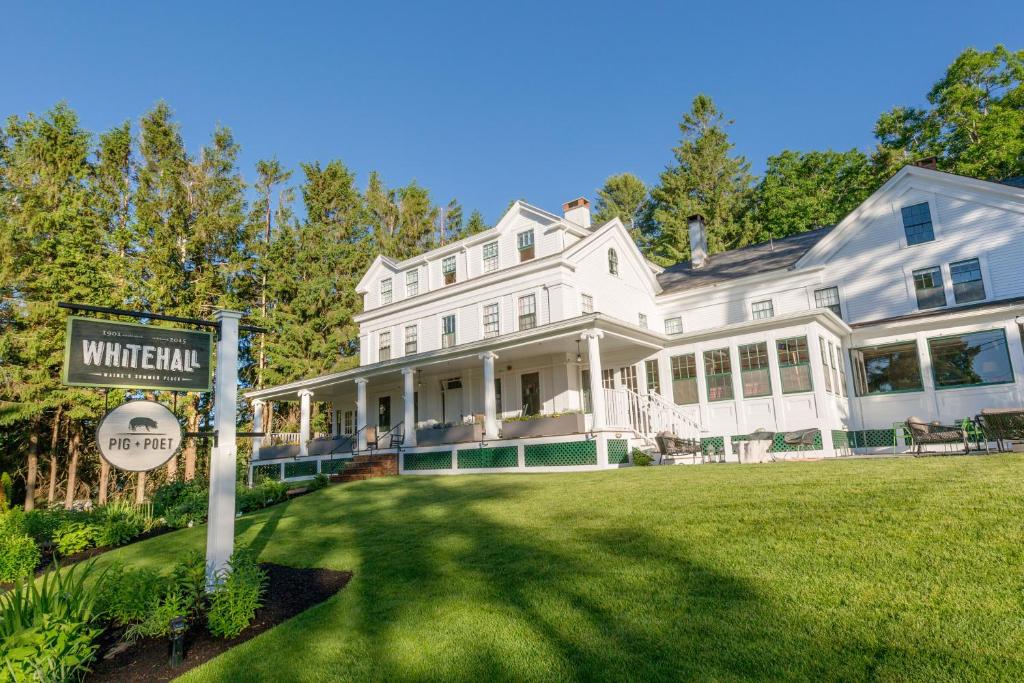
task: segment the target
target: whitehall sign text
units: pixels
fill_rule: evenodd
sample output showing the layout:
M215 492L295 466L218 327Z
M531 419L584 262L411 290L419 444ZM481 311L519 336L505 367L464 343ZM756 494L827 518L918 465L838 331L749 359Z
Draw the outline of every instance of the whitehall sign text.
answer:
M175 415L165 406L157 402L140 400L125 403L106 414L97 427L97 445L102 455L111 465L122 470L136 472L152 470L166 463L180 448L183 436L180 424Z
M211 362L212 334L208 332L174 329L72 316L68 318L62 381L65 385L78 386L207 392L211 389Z

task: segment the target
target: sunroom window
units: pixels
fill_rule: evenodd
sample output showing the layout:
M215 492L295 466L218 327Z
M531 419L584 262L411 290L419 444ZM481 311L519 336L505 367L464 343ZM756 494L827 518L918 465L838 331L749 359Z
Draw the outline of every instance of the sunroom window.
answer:
M947 304L941 270L938 266L913 271L914 285L919 309L928 309L942 307Z
M825 391L830 393L833 391L832 382L832 378L830 370L828 355L826 347L826 343L823 338L819 337L819 346L822 359L824 374Z
M535 255L534 234L534 230L529 230L517 234L517 246L519 254L519 261L524 262L533 259Z
M661 390L660 386L659 367L659 363L657 359L650 359L645 361L646 388L649 393L655 393L660 394Z
M771 387L767 346L766 342L738 346L739 357L741 368L741 381L743 389L743 397L750 398L771 395Z
M453 255L444 258L442 261L442 271L445 285L456 283L456 257Z
M928 344L936 387L938 389L1014 382L1014 377L1004 330L998 329L928 339Z
M704 351L705 374L707 383L708 401L717 401L730 400L734 398L732 379L731 360L728 348Z
M959 304L974 302L984 300L986 296L979 259L975 258L950 264L950 273L953 286L954 300Z
M811 391L813 387L811 379L810 356L806 337L796 337L792 338L776 340L776 349L780 371L781 388L783 393L794 393Z
M683 405L697 404L699 400L699 395L697 383L697 370L695 354L690 353L671 357L671 364L673 399L676 404Z
M935 240L928 202L922 203L902 208L901 210L906 239L908 246Z
M902 392L921 391L923 387L918 350L916 341L908 341L855 349L850 352L854 375L855 392L858 396Z

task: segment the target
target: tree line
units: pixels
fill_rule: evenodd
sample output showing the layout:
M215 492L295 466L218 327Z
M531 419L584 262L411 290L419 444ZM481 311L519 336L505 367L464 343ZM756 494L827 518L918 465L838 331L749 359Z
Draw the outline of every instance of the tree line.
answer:
M134 397L130 392L63 387L60 383L66 313L56 308L57 301L72 301L206 319L220 307L239 309L271 333L243 337L241 375L247 386L262 387L343 369L358 363L358 327L352 320L363 304L354 287L377 253L403 259L488 228L479 210L466 215L456 199L438 203L418 182L390 188L378 172L370 172L364 186L342 160L312 161L290 170L274 158L258 161L247 184L238 163L239 145L229 128L218 126L197 152L190 152L169 105L160 102L139 119L97 134L84 129L74 111L62 102L43 114L12 115L0 129L0 471L14 473L28 508L37 500L67 503L99 493L101 498L173 480L203 476L206 465L202 445L192 441L162 471L136 477L110 471L92 446L91 431L104 409ZM878 143L873 151L783 151L769 158L765 174L756 179L728 136L729 121L709 97L699 94L679 124L681 139L653 188L629 173L611 176L596 196L596 223L620 216L647 257L664 265L689 258L686 217L699 212L707 218L711 253L837 222L906 162L935 156L940 170L996 180L1024 173L1024 54L998 46L987 52L965 50L929 92L925 108L898 107L880 117L874 129ZM208 394L148 394L174 407L190 432L200 431L211 416Z

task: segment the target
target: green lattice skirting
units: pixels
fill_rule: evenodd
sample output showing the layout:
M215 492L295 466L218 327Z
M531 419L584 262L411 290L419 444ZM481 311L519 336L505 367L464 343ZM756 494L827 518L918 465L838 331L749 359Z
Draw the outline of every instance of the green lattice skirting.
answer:
M720 455L724 454L724 436L718 436L716 437L705 437L701 439L701 452L705 455Z
M518 466L518 448L514 446L503 446L505 447L482 448L458 450L457 455L457 465L459 469L486 468L510 468Z
M849 435L849 432L842 430L832 430L833 449L847 449L852 448L852 440Z
M317 465L316 461L306 461L302 462L289 462L285 464L285 478L292 478L308 476L313 476L317 474Z
M589 465L597 465L597 454L596 441L588 440L584 441L525 445L525 463L527 467Z
M334 474L344 470L346 463L350 461L350 458L343 458L345 459L323 460L321 462L321 472L325 474Z
M847 432L850 446L854 448L877 447L893 447L895 433L893 429L870 429ZM904 437L904 445L910 446L910 441Z
M426 470L451 469L452 465L452 451L430 451L432 452L404 453L404 469L409 470Z
M628 440L612 439L608 441L608 458L609 464L627 464L629 460Z
M263 479L280 480L280 466L277 464L267 464L265 465L258 465L253 468L253 481L257 482Z

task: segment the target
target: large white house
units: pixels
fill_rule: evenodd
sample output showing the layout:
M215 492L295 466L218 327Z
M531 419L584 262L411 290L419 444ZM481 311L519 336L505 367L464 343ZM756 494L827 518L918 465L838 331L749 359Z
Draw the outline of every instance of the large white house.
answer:
M912 415L946 423L977 414L982 408L1024 405L1024 357L1021 320L1024 313L1024 189L908 165L836 225L708 257L702 218L690 219L691 260L663 269L644 259L619 219L594 227L586 199L570 201L559 216L517 201L492 229L401 262L378 256L360 282L360 365L354 369L248 393L258 419L277 401L301 401L302 433L256 440L253 466L293 477L337 469L345 458L376 445L378 453L396 455L401 473L570 470L624 466L633 446L647 446L658 431L700 440L704 453L734 459L734 445L757 428L778 432L815 428L821 431L808 455L831 456L862 448L894 448L894 426ZM310 401L332 404L332 434L310 439Z

